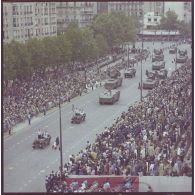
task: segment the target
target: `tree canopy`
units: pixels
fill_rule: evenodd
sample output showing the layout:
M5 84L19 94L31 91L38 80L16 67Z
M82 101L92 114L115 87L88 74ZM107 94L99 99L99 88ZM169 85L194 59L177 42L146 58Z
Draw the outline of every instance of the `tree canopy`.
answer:
M54 67L60 65L65 66L69 66L74 64L74 62L81 62L84 64L91 61L109 54L114 46L120 45L125 42L134 42L136 41L139 24L134 18L126 16L124 13L120 12L118 13L114 12L109 14L103 14L95 17L92 23L89 27L81 28L75 23L71 23L67 28L65 33L54 36L46 37L42 39L31 38L24 43L21 43L14 41L3 45L3 69L4 79L7 80L23 77L29 77L37 68L42 67L44 70L47 67Z

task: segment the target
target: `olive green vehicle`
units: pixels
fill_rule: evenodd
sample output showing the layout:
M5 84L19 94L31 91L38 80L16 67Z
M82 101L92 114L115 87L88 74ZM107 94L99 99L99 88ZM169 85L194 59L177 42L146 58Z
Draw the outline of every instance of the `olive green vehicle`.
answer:
M105 89L110 90L115 89L121 86L122 85L123 77L122 79L121 74L119 70L115 68L111 68L107 70L109 72L107 73L110 78L105 81L105 86L104 84Z
M180 55L180 56L176 58L176 63L185 63L187 61L188 57L186 56L184 56Z
M118 90L108 90L104 91L104 92L100 94L99 99L99 104L113 104L118 101L119 101L120 95L120 91Z
M110 90L115 89L121 86L122 84L123 78L121 77L114 79L107 79L105 82L105 86L104 84L105 89Z
M169 49L169 54L175 54L177 52L177 48L175 47L173 47Z
M158 85L159 83L159 81L157 80L146 79L143 83L143 89L152 89Z
M152 64L152 70L159 70L165 68L165 61L161 61L163 62L156 62Z

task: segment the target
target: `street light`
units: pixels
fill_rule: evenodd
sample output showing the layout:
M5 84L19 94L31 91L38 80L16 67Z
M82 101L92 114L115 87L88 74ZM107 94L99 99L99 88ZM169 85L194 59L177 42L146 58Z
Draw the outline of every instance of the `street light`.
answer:
M176 47L176 51L175 62L175 72L177 69L177 49Z
M141 86L140 93L140 99L142 102L142 89L143 91L142 86L142 64L143 50L143 27L144 23L142 19L142 43L141 56L141 81L140 88Z
M60 83L58 79L58 86L59 100L59 115L60 129L60 169L61 177L62 179L63 169L63 162L62 147L62 132L61 117L61 110L60 95L61 97L60 92Z

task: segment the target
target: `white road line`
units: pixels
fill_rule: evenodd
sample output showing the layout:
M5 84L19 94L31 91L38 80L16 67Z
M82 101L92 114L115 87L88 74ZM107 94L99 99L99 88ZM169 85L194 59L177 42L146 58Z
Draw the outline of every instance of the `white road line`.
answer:
M17 144L20 144L20 142L17 142Z

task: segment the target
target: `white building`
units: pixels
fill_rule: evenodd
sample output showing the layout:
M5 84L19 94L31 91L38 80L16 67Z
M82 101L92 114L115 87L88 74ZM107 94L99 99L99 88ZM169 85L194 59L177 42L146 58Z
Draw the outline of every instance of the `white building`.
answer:
M144 29L151 29L156 26L160 24L161 16L157 15L153 12L149 12L145 14L144 15Z
M97 13L97 2L60 2L56 4L57 8L57 25L58 33L64 32L69 24L69 23L74 22L76 22L77 23L79 27L85 27L89 25L92 21L94 17Z
M21 42L25 42L27 39L36 37L38 38L42 38L48 36L52 36L57 35L57 28L56 11L56 7L55 3L51 2L46 3L38 2L37 3L33 2L22 2L18 3L3 3L3 42L10 42L11 40L15 40Z
M172 11L176 11L174 12L178 15L178 19L180 20L184 20L185 22L189 22L191 19L191 2L165 2L165 13L170 10Z

